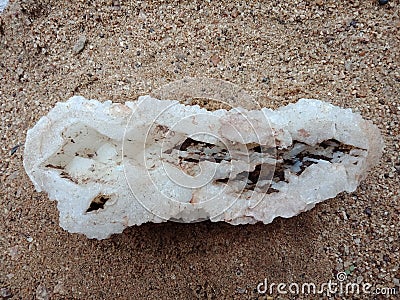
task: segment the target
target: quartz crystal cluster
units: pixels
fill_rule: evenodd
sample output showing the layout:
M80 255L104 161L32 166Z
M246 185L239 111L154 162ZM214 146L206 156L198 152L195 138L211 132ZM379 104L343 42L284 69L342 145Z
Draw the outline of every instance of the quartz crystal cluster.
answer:
M143 223L165 221L194 222L203 220L222 221L234 224L270 223L276 217L291 217L314 207L316 203L332 198L342 191L353 192L368 170L377 164L381 156L383 144L378 128L357 113L317 100L303 99L278 109L246 110L242 108L211 111L195 106L184 105L172 100L158 100L148 96L141 97L136 101L123 104L90 100L76 96L63 103L59 103L28 132L25 145L24 166L37 191L46 191L52 200L57 200L61 226L70 232L81 233L90 238L104 239L115 233L121 233L126 227Z

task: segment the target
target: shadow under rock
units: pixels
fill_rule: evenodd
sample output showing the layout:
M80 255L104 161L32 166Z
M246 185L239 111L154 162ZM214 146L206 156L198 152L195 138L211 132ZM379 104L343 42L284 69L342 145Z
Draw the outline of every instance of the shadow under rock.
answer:
M214 255L239 259L244 258L256 268L263 268L281 270L302 265L310 258L314 257L319 250L315 243L319 233L319 228L324 226L314 210L289 219L277 218L273 223L265 225L261 223L253 225L239 225L235 226L221 222L213 223L209 221L188 224L169 222L157 224L150 223L128 228L120 235L114 235L108 240L100 242L97 247L101 248L105 244L113 243L117 251L132 257L145 253L147 257L151 256L159 260L168 259L168 263L199 260L206 264L210 263Z
M169 296L174 297L185 295L191 297L205 293L217 298L232 294L239 287L245 287L250 295L257 297L256 284L266 278L272 282L325 282L331 275L330 261L320 249L324 246L318 240L319 233L323 230L329 230L330 225L320 220L316 209L289 219L276 218L272 224L241 225L235 226L220 222L214 223L209 221L187 224L169 222L158 224L149 223L128 228L122 233L102 241L90 240L91 253L103 264L96 266L97 272L103 272L125 284L134 285L145 285L149 287L151 296L163 292L163 286L170 286Z

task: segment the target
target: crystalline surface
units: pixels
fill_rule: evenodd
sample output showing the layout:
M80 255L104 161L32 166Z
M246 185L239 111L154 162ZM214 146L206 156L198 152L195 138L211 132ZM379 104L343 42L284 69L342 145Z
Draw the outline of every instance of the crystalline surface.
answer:
M103 239L130 226L150 222L176 221L193 222L207 219L238 224L261 222L270 223L276 217L291 217L314 207L316 203L334 197L342 191L353 192L370 167L378 163L384 146L378 128L349 109L343 109L321 101L304 99L274 111L266 108L258 111L249 111L242 109L208 111L197 106L185 106L176 101L158 100L145 95L134 102L128 102L124 105L73 97L64 103L59 103L28 132L25 146L24 163L25 169L38 191L47 191L50 199L57 200L60 213L60 225L68 231L82 233L91 238Z

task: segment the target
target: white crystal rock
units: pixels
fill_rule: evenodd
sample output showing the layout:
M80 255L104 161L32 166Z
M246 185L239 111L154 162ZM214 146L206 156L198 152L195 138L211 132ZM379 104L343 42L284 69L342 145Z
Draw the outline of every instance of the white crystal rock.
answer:
M115 233L120 233L128 226L171 220L185 222L194 222L208 219L238 224L261 222L270 223L276 217L291 217L314 207L316 203L331 198L344 191L352 192L366 175L366 171L379 162L384 144L377 127L349 109L343 109L318 100L303 99L274 111L266 108L250 111L243 109L208 111L197 106L185 106L176 101L154 99L149 96L139 97L138 101L119 104L108 101L102 103L76 96L63 103L59 103L28 132L25 146L24 166L37 191L46 191L50 199L57 200L61 226L71 232L82 233L91 238L104 239Z

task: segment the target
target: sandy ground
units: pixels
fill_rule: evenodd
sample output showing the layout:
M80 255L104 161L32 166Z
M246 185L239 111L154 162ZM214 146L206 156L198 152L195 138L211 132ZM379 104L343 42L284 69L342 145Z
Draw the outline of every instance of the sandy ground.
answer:
M399 144L400 86L399 58L400 44L400 2L393 0L381 7L374 1L254 1L247 5L232 1L215 2L189 1L161 2L131 1L76 1L27 0L12 1L0 17L0 102L1 121L0 194L0 297L16 299L205 299L268 299L257 292L257 284L267 279L269 283L299 283L312 282L319 285L335 279L337 272L348 272L346 283L369 283L375 288L399 288L400 208L399 196L400 172ZM290 219L277 219L270 225L233 226L217 223L179 224L175 223L151 224L131 228L104 241L89 240L83 236L65 232L59 227L56 205L43 193L36 193L22 166L23 146L27 130L57 103L77 94L90 98L120 102L131 100L185 76L219 78L237 84L253 95L261 105L273 108L305 97L321 99L343 107L350 107L378 125L385 139L386 148L381 162L354 193L341 195L319 205L311 211ZM337 295L333 299L385 299L397 296ZM74 55L74 46L82 34L87 40L84 50ZM281 299L299 299L305 295L280 295Z

